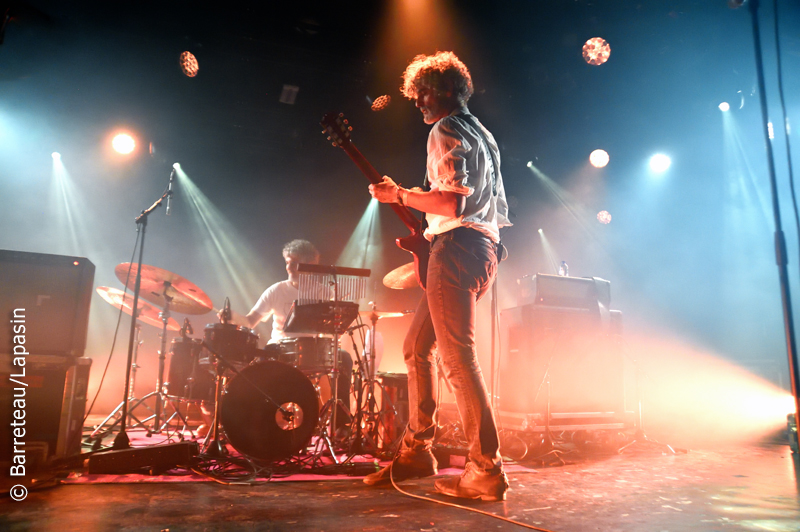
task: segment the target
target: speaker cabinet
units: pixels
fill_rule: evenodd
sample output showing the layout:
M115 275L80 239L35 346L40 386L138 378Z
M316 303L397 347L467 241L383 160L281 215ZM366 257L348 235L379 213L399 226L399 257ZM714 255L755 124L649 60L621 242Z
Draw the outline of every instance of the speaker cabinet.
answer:
M620 311L612 311L601 318L601 314L584 309L525 305L501 311L501 323L504 336L499 378L499 407L500 411L533 414L543 420L550 402L551 419L605 419L622 420L625 410L623 355L621 347L622 317Z
M82 356L86 346L88 320L95 266L86 258L0 250L0 313L5 324L0 327L0 353L13 353L13 333L11 322L25 324L25 346L30 354L39 355Z
M22 368L12 365L13 357L3 353L0 357L0 417L6 425L0 432L0 462L10 461L13 453L13 435L8 424L23 414L15 415L14 410L24 411L24 447L26 451L26 462L30 465L33 449L41 449L48 459L77 455L80 451L83 419L85 411L91 359L70 357L30 355L26 357L25 376L14 378L26 385L22 386L11 380L11 376L20 374ZM13 404L15 399L24 399L24 403Z

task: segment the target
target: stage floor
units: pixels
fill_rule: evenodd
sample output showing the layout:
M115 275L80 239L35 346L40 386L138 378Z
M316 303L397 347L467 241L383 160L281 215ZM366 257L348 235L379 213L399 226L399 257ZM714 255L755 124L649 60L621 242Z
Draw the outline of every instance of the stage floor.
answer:
M691 450L687 454L665 455L656 450L578 458L574 462L556 466L510 466L511 489L505 503L468 503L467 506L552 531L761 531L786 532L800 530L800 504L793 460L788 444L759 444L708 450ZM268 482L258 485L224 485L210 481L158 482L133 482L134 476L128 481L118 478L112 483L80 482L31 491L24 501L15 502L6 497L0 503L0 531L43 531L170 530L314 530L337 531L364 530L522 530L519 526L461 509L410 498L391 488L369 488L360 479ZM406 491L450 502L455 500L432 495L433 478L401 483Z

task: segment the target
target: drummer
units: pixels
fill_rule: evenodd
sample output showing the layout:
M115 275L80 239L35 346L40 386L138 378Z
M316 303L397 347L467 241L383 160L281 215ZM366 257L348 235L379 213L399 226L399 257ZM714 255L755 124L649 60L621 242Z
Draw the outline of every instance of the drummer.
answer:
M319 252L312 243L306 240L296 239L284 245L283 254L288 278L272 285L265 290L245 318L249 327L254 328L258 323L266 321L272 316L272 330L270 343L276 343L285 338L314 335L295 333L286 333L284 329L287 317L294 301L298 299L298 289L299 279L298 264L303 263L318 264L320 257ZM339 349L339 362L338 395L343 401L347 415L337 415L337 425L341 427L348 423L351 382L353 363L351 356L347 351Z

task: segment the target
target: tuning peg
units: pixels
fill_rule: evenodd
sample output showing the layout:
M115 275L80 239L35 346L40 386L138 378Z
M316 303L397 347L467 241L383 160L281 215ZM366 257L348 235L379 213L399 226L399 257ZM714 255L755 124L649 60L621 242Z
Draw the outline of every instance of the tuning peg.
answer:
M332 146L336 147L337 145L337 143L336 142L332 142Z
M344 124L348 124L349 123L347 119L345 119L343 120Z
M331 137L329 135L327 138L328 141L331 141Z
M348 129L348 131L352 131L353 130L352 126L349 126Z

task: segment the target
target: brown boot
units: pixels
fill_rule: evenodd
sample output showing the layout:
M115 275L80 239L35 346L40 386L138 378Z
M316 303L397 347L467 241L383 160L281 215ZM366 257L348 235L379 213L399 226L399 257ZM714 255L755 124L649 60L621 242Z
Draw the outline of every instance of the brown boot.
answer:
M383 468L379 471L366 476L363 480L364 483L371 486L390 483L392 478L397 482L413 478L418 478L436 475L438 473L437 462L431 451L426 449L422 450L405 449L401 449L398 455L391 464Z
M439 493L453 497L469 499L480 499L486 501L502 501L506 499L506 493L509 488L508 480L504 472L487 472L477 469L472 462L467 462L464 472L460 477L448 477L434 481L434 489Z

